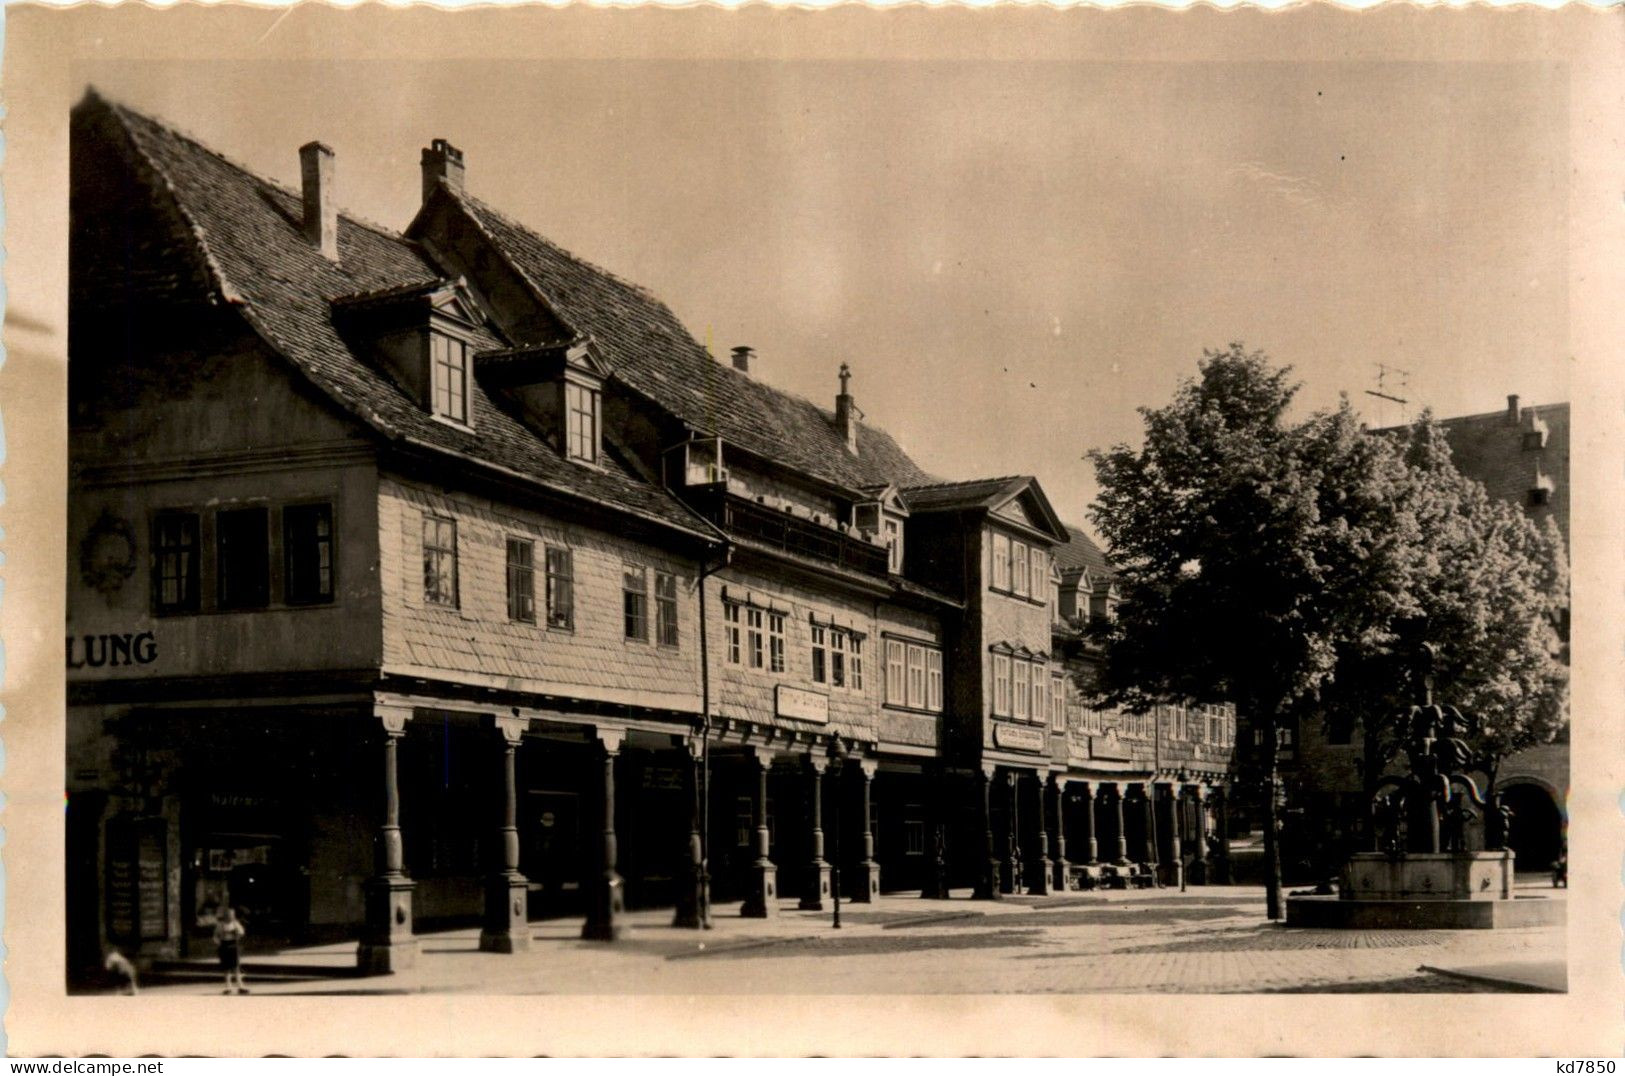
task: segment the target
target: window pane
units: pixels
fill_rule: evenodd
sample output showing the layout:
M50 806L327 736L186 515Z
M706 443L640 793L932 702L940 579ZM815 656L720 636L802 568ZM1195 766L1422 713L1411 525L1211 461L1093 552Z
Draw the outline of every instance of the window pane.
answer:
M812 680L817 683L826 683L826 664L825 628L814 625L811 630L812 640L811 656L812 660Z
M770 613L768 617L770 649L769 659L771 672L780 673L785 672L785 619L783 614Z
M831 630L831 654L830 677L831 685L835 687L843 687L846 683L845 648L846 635L843 631Z
M1019 595L1027 595L1029 591L1029 568L1028 559L1029 549L1025 544L1018 542L1013 544L1012 582L1014 592Z
M623 613L625 638L637 641L648 641L647 579L645 570L641 567L626 567L623 572Z
M1028 715L1029 670L1030 666L1027 662L1016 659L1013 663L1013 682L1012 691L1013 717L1024 718Z
M927 666L927 708L933 711L940 711L942 707L942 655L940 651L934 650L926 650Z
M1010 540L1004 534L994 534L992 542L992 586L997 590L1009 590L1009 574Z
M573 551L561 548L548 548L546 552L546 583L547 621L550 627L570 629L573 625Z
M425 602L454 606L458 604L456 529L454 521L426 515L423 521L423 543Z
M849 638L848 674L848 686L854 690L863 690L863 639L854 636Z
M665 646L678 646L678 613L676 576L668 573L656 573L657 639L659 644Z
M534 593L533 542L524 539L508 538L507 543L507 582L508 614L510 619L518 622L535 623Z
M764 654L763 611L757 608L748 608L747 613L747 641L750 667L759 669L765 666Z
M993 655L994 683L994 714L1008 716L1010 712L1011 690L1010 686L1011 668L1011 658L1005 655Z
M886 701L894 705L907 705L906 693L904 685L905 647L901 641L886 640Z
M154 591L157 608L161 612L195 611L198 607L198 516L193 514L165 513L154 520L154 544L156 552L154 570Z
M292 605L331 601L334 593L333 578L332 509L329 504L288 506L283 511L285 566L284 599Z
M250 508L221 511L216 515L217 547L218 595L221 608L245 608L266 606L269 599L269 559L268 508Z

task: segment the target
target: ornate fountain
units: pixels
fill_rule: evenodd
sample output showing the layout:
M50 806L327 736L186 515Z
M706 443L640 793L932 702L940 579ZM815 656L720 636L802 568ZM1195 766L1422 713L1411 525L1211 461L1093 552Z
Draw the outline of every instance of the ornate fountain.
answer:
M1343 865L1337 894L1296 896L1287 900L1287 926L1369 928L1489 928L1560 921L1563 903L1537 897L1517 897L1514 892L1514 853L1505 846L1510 813L1495 796L1487 803L1471 773L1476 761L1467 743L1478 727L1475 719L1452 706L1435 704L1432 695L1433 647L1423 644L1412 661L1411 675L1418 692L1416 701L1398 716L1409 773L1383 778L1371 802L1371 850L1353 853ZM1470 823L1483 816L1483 849L1470 848Z

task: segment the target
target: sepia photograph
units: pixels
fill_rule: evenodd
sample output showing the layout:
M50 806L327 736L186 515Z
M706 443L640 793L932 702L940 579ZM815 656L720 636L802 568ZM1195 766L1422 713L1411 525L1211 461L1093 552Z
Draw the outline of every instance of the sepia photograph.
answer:
M964 12L547 12L339 11L335 9L26 12L8 46L8 198L8 239L29 228L59 261L54 291L8 279L6 417L19 458L17 365L32 371L56 429L54 550L61 569L6 588L7 606L51 590L20 669L55 678L28 747L61 808L50 824L55 864L41 989L121 1042L181 1052L119 1025L140 1011L254 1026L273 1011L334 1014L223 1052L397 1052L328 1021L380 997L617 999L641 1012L748 999L793 1011L816 995L921 1014L872 1039L849 1025L834 1053L1248 1053L1266 1040L1201 1038L1231 994L1308 1016L1363 994L1366 1014L1410 1012L1427 1050L1465 1055L1536 1051L1535 1014L1617 998L1619 968L1575 963L1617 922L1618 680L1585 680L1583 654L1616 653L1617 621L1584 612L1600 548L1617 551L1617 441L1595 425L1604 333L1580 318L1618 252L1617 144L1601 149L1599 60L1619 54L1601 16L1570 10L1472 22L1387 13L1070 12L978 24ZM975 1046L919 1034L970 997L1038 995L1105 1022L1126 994L1176 1003L1114 1048L1064 1020L1032 1040ZM803 1043L714 1033L691 1042L653 1030L596 1052L808 1053ZM20 223L11 155L44 146L52 209ZM1272 1052L1381 1051L1382 1019ZM401 1052L469 1053L477 1041L401 1032ZM1617 1041L1617 1005L1573 1042ZM34 1035L21 1041L72 1053L113 1047ZM1449 1012L1480 1013L1477 1038L1451 1027ZM581 1052L539 1035L529 1052Z

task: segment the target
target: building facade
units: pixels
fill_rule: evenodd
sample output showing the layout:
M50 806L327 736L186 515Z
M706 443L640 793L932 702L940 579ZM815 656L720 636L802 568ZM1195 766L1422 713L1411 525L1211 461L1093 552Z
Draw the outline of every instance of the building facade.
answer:
M360 966L383 972L412 963L420 930L478 920L489 951L526 949L530 917L579 915L584 938L617 938L626 906L671 906L675 923L697 926L717 901L766 917L786 898L821 908L837 883L852 901L899 889L940 896L961 885L984 897L1069 888L1099 862L1136 862L1207 879L1235 720L1227 713L1140 718L1088 711L1078 696L1093 657L1080 625L1110 612L1109 572L1086 536L1061 524L1035 478L942 483L860 415L846 366L830 409L770 387L748 347L720 363L650 294L569 254L470 195L459 151L437 140L422 154L423 207L400 234L338 212L333 152L315 142L301 149L301 189L272 184L158 122L90 94L72 115L70 270L70 573L67 629L69 966L92 969L110 944L149 960L187 954L229 901L265 940L357 937Z

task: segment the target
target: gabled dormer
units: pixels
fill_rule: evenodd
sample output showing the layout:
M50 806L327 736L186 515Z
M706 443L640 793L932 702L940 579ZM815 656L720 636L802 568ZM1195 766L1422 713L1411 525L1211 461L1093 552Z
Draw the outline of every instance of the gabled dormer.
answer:
M666 484L673 489L701 488L728 485L729 473L725 463L723 442L718 436L693 433L688 438L666 450L663 457Z
M475 358L477 375L484 388L511 401L521 420L569 459L592 466L602 460L603 388L609 370L588 340L580 337L569 341L481 352Z
M335 326L361 351L369 356L420 406L439 419L464 428L473 428L474 419L471 402L472 355L486 338L481 329L484 317L464 281L443 279L388 290L343 297L331 301Z
M888 572L902 575L904 562L905 525L909 512L896 485L867 488L864 492L873 498L856 503L853 508L852 524L866 539L883 542L888 552Z

